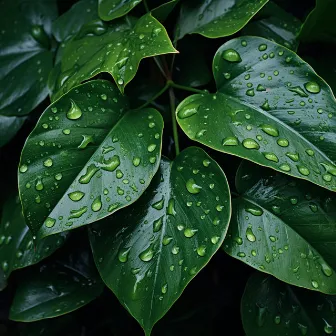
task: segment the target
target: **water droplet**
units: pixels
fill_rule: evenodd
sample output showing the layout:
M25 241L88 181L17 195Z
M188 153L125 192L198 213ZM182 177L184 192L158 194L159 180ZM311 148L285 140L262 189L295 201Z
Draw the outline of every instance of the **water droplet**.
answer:
M220 239L220 237L218 236L215 236L211 237L211 241L213 245L214 243L214 245L218 243Z
M71 103L71 107L67 113L67 118L71 120L75 120L79 119L82 115L82 111L81 110L77 105L72 99L70 99Z
M265 317L267 310L267 308L266 307L262 307L258 306L257 314L257 318L256 321L258 326L261 327L264 325L265 321Z
M197 250L196 249L198 255L202 257L205 256L206 252L206 246L204 245L202 245L198 247Z
M188 238L190 238L194 236L197 232L199 230L195 229L187 228L184 230L184 236Z
M236 50L232 49L228 49L224 51L222 55L223 59L229 62L241 62L242 60L239 54Z
M204 160L203 161L203 166L205 167L209 167L209 166L211 162L210 160L206 159Z
M287 164L281 164L279 168L284 171L287 172L291 170L291 167Z
M180 249L179 247L175 245L176 246L173 246L172 250L172 254L177 255L179 253Z
M289 87L288 90L297 94L301 97L308 97L308 95L301 87L297 86L295 87Z
M264 124L260 126L263 131L267 134L275 137L279 135L279 133L277 129L274 126L270 125Z
M299 173L305 176L308 176L310 173L310 171L307 167L303 166L297 166Z
M69 135L71 132L71 130L69 129L65 129L62 131L64 135Z
M276 237L274 236L269 236L269 239L273 242L277 241L276 240Z
M131 249L131 247L127 248L124 248L120 249L119 253L118 254L118 258L121 263L125 263L127 262L129 253Z
M189 104L189 105L178 112L177 115L180 119L183 119L188 118L196 114L197 113L200 106L197 104L198 105L193 104Z
M115 170L120 164L120 159L118 155L114 155L114 156L108 159L102 159L100 167L104 170L107 171L111 172L115 171Z
M235 137L227 137L223 139L222 145L225 146L234 146L238 145L238 139Z
M215 217L213 221L213 225L218 226L220 223L220 219L217 217Z
M161 230L163 223L163 216L153 222L153 232L157 232Z
M95 199L92 203L91 207L92 211L96 212L100 211L100 210L102 207L101 197L99 194L99 196L95 198Z
M260 52L261 51L265 51L267 49L267 45L265 44L260 44L258 48Z
M42 180L43 179L38 178L36 181L35 185L35 189L38 191L39 191L43 190L44 186Z
M9 265L7 261L3 261L1 265L3 271L6 272L7 272L8 268L9 270Z
M321 89L320 88L319 84L313 81L309 81L311 82L304 83L306 84L304 85L307 91L311 93L315 94L319 93Z
M308 329L308 327L304 325L303 325L300 323L298 323L298 328L302 336L303 334L303 336L307 335Z
M72 210L70 211L71 215L67 218L69 219L78 218L82 216L87 210L87 206L83 206L83 207L77 210Z
M258 143L254 140L250 138L248 138L243 140L243 146L248 149L259 149L260 147Z
M155 252L154 251L152 247L152 245L151 244L148 248L141 253L140 253L139 257L142 261L147 262L151 261L153 257Z
M277 144L282 147L287 147L289 146L289 142L288 140L283 138L279 138L277 141Z
M327 264L323 263L321 264L321 268L323 272L326 275L324 276L330 277L333 273L333 271Z
M290 152L286 153L286 156L290 158L292 161L297 162L299 159L299 154L295 153L291 153Z
M81 142L77 148L82 149L84 149L89 145L87 144L94 143L94 140L92 136L90 135L82 135L83 138ZM105 154L105 149L103 149L103 154Z
M274 323L276 324L280 324L281 322L281 316L280 315L276 315L274 319Z
M55 225L56 221L56 220L50 217L47 217L47 218L44 223L46 227L51 228Z
M254 242L256 241L256 237L253 232L251 228L249 226L246 230L246 237L250 242Z
M195 180L192 178L190 179L186 182L186 187L189 193L193 194L197 194L201 192L202 188L201 186L200 188L200 186L196 184Z
M162 244L165 246L169 245L170 243L173 239L173 238L169 236L165 236L162 241Z
M245 210L255 216L261 216L263 214L263 210L261 208L257 207L248 207L250 208L246 208Z
M262 92L262 91L266 91L266 88L260 84L257 86L257 91Z
M86 194L80 191L74 191L76 192L72 192L68 194L68 196L71 200L76 202L81 200L85 195Z
M176 214L175 206L175 202L174 199L170 199L168 203L167 212L168 216L169 215L175 216Z
M21 166L19 170L21 173L25 173L28 169L28 166L24 164L22 165Z
M265 99L264 103L260 106L263 110L268 111L271 109L269 103L267 99Z
M318 282L314 280L313 279L311 283L314 288L318 288L319 286Z
M263 153L264 157L268 160L270 161L277 162L279 161L278 157L273 153Z
M323 319L325 323L324 330L325 333L328 334L332 334L334 331L334 327L328 323L325 319Z
M133 161L133 165L136 167L138 167L140 164L141 163L141 159L138 157L134 157L132 163Z

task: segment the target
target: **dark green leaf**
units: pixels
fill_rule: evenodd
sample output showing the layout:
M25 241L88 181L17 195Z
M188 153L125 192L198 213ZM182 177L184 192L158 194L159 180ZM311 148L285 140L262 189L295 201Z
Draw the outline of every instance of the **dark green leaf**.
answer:
M22 213L21 205L18 197L11 196L7 198L7 200L2 210L2 216L0 224L0 266L1 264L0 275L5 283L11 272L17 269L29 266L38 262L50 255L61 246L67 236L67 232L40 240L33 240L33 236L26 225Z
M102 20L109 21L123 16L126 14L142 1L143 0L98 0L99 6L98 4L98 9L99 15Z
M121 95L117 88L107 81L91 81L76 88L48 107L39 120L37 125L28 138L22 152L19 173L19 181L20 195L26 220L32 231L41 237L72 229L98 220L134 202L146 189L159 166L163 123L161 115L154 109L147 109L125 112L129 109L127 99Z
M301 28L301 22L296 18L272 2L268 2L260 12L260 19L249 23L243 28L242 33L245 35L250 35L263 37L280 44L292 50L296 51L299 43L297 39Z
M57 261L51 264L45 264L28 271L17 288L11 308L9 318L15 321L30 322L60 316L80 308L93 300L100 295L103 289L103 284L96 270L90 254L86 252L78 252L75 254L70 254L66 259Z
M20 129L25 121L27 117L7 116L0 115L0 147L1 147L8 143L15 135Z
M301 59L293 52L279 45L259 37L246 37L231 40L223 45L217 52L214 59L213 68L218 90L217 94L201 94L190 96L181 103L177 109L178 122L186 134L191 138L217 150L239 156L290 175L307 180L331 190L336 190L336 148L335 141L336 119L334 112L336 105L335 99L329 86Z
M97 0L80 0L73 5L68 11L54 21L52 27L52 32L55 37L59 42L63 42L69 39L80 31L81 27L85 24L93 20L98 19L98 13Z
M234 257L241 260L251 266L273 275L281 280L294 285L331 294L336 294L336 241L335 228L336 198L334 194L312 185L302 180L296 180L290 177L255 165L246 161L239 168L236 178L236 186L241 196L233 201L233 214L228 236L225 242L225 251Z
M207 263L220 246L226 233L231 212L231 206L229 189L225 175L217 163L198 147L190 147L182 152L172 163L164 159L157 174L143 196L132 206L93 226L90 232L90 239L96 264L105 283L116 295L120 301L144 328L146 335L150 335L153 326L169 309L192 279Z
M53 99L56 99L81 82L94 76L102 72L107 72L111 74L122 92L124 88L134 77L138 68L140 61L144 58L161 54L176 52L170 41L165 28L154 18L149 13L138 20L128 17L122 19L109 25L99 20L94 21L84 26L76 37L68 43L64 51L61 66L62 71L59 76L57 84L58 91Z
M164 22L172 11L173 11L175 7L179 2L179 0L172 0L165 3L164 3L158 7L153 9L151 12L153 16L154 17L161 22Z
M178 24L177 39L181 39L187 34L197 33L209 38L215 38L229 36L237 32L246 25L249 20L269 1L267 0L234 0L230 1L226 0L196 0L198 1L193 0L189 1L185 1L182 5Z
M270 276L264 275L260 273L255 273L248 281L242 300L241 308L242 320L244 327L247 336L267 336L271 335L278 336L295 336L299 335L322 336L334 334L336 321L335 304L336 306L336 297L310 292L287 285Z
M306 41L324 41L329 42L336 43L336 28L334 20L335 20L336 4L335 0L316 0L316 6L308 16L302 27L300 34L300 39Z

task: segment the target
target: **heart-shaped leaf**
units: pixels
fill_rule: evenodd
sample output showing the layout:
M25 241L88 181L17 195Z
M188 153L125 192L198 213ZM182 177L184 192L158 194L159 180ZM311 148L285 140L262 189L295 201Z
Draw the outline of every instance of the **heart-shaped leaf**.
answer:
M102 278L126 308L138 321L145 330L146 335L150 335L153 326L169 309L192 279L207 263L220 246L226 234L231 212L231 206L229 189L225 175L217 163L213 160L200 148L190 147L183 151L172 163L163 158L159 171L142 197L130 207L92 226L90 238L95 261Z
M334 112L336 105L335 99L329 86L301 59L293 52L275 43L259 37L245 37L232 40L224 44L217 52L214 59L213 68L218 90L217 94L201 94L190 96L181 103L177 109L178 122L186 134L192 139L222 152L233 154L293 176L308 180L330 190L336 191L336 147L335 143L336 119Z
M134 77L138 68L140 61L144 58L167 53L177 52L172 45L165 29L158 21L149 14L148 14L137 20L133 18L127 17L110 24L105 23L99 20L93 21L84 26L73 40L68 43L65 48L61 64L61 72L58 79L56 88L58 91L55 95L54 99L58 98L69 90L83 81L93 77L102 72L107 72L111 74L122 92L124 88Z
M292 50L296 51L299 43L298 38L302 23L298 19L275 4L276 3L269 1L262 9L259 13L261 19L249 22L242 30L242 34L247 35L258 36L263 37L280 44Z
M35 234L39 231L41 237L75 228L98 220L134 202L148 186L159 166L163 123L161 115L154 109L145 109L124 113L128 108L128 101L109 81L91 81L76 88L48 107L39 120L37 125L28 138L22 152L19 171L19 181L20 195L27 224Z
M15 135L20 129L25 121L27 117L7 116L0 115L0 147L1 147L8 143Z
M11 196L7 200L3 207L0 225L0 263L1 267L0 272L0 291L2 288L1 283L5 283L11 272L17 269L26 267L35 264L52 254L55 250L59 248L67 237L67 233L63 233L41 240L36 239L33 244L33 236L26 225L22 213L21 205L18 197Z
M271 335L278 336L295 336L299 335L322 336L334 334L336 322L336 315L334 306L336 305L336 297L308 291L288 285L262 273L256 273L248 280L244 294L242 298L241 311L243 325L247 336L267 336Z
M209 0L205 1L199 0L196 1L193 0L189 1L185 1L181 7L180 17L178 22L177 39L181 39L187 34L197 33L209 38L218 38L232 35L237 32L246 25L251 18L269 1L267 0L234 0L230 1L224 0Z
M99 16L102 20L109 21L123 16L133 9L135 6L139 4L143 0L98 0L98 8Z
M336 241L335 230L336 196L332 193L312 185L302 180L296 180L285 175L274 172L245 161L240 167L237 173L236 180L237 189L241 196L233 201L233 214L228 235L224 247L227 253L253 267L273 275L281 280L294 285L331 294L336 294Z
M66 259L62 259L50 264L45 264L30 270L28 270L17 289L11 306L9 318L14 321L29 322L60 316L70 312L76 310L92 301L101 294L104 286L98 274L90 254L84 251L74 254L70 254Z

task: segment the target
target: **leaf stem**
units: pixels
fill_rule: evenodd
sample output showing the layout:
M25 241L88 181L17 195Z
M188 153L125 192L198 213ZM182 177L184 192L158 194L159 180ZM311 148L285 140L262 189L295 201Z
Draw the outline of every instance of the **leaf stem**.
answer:
M172 125L174 142L175 144L175 148L176 156L178 156L180 152L179 144L178 131L176 118L175 113L175 96L174 92L173 87L170 87L169 90L170 105L171 111ZM167 82L168 85L171 86L170 82Z
M166 85L156 94L149 100L144 104L139 107L138 109L141 109L146 107L152 103L164 93L165 93L168 88L169 88L169 84L167 82Z
M150 12L148 5L146 0L143 0L143 2L146 12Z
M172 81L169 81L170 86L177 89L188 91L196 93L204 94L206 92L205 90L201 90L190 87L177 84Z
M154 61L156 64L161 73L167 81L169 79L167 75L162 66L158 57L154 57Z

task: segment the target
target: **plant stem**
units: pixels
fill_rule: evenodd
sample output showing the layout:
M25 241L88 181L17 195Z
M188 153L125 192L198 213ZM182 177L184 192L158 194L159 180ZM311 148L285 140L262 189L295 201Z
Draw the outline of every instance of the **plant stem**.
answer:
M172 124L173 132L173 137L174 139L176 156L180 154L179 144L178 131L175 113L175 96L174 91L172 87L170 87L169 90L170 105L171 111ZM169 83L166 84L170 85Z
M144 104L139 107L138 109L141 109L146 107L156 100L159 97L169 88L169 84L167 83L162 89L149 100Z
M149 12L150 11L146 0L143 0L143 2L146 12Z
M159 60L158 57L154 57L154 60L161 73L164 77L167 81L168 79L168 77L161 65Z
M170 86L177 89L188 91L196 93L204 94L206 92L203 90L201 90L193 88L190 87L177 84L171 81L169 81Z

